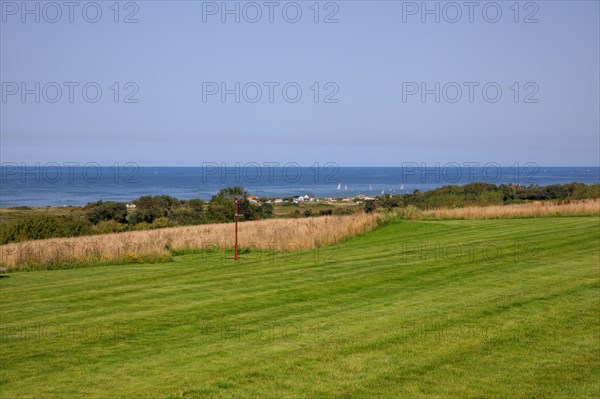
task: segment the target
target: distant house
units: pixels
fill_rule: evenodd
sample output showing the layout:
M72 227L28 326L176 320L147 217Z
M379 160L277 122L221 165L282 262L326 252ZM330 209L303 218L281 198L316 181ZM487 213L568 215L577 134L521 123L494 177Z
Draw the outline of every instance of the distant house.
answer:
M279 198L278 198L274 200L274 203L283 203L284 201L283 199Z
M305 202L317 202L318 200L318 198L313 194L307 194L303 195L295 196L293 197L293 201L294 203Z
M254 203L258 203L258 197L256 196L248 196L247 198L249 202Z
M126 208L132 209L136 208L136 205L132 203L128 203L127 205L126 203Z

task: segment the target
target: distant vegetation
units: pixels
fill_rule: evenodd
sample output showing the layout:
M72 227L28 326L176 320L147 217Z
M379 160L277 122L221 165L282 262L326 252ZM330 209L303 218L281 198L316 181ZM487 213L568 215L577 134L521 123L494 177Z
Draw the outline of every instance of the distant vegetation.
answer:
M223 223L234 221L234 197L238 197L240 220L258 220L276 217L290 217L297 218L334 215L340 216L353 214L360 211L361 206L365 213L399 209L402 217L410 219L417 217L418 211L438 209L448 209L528 203L534 201L555 200L564 201L600 198L600 184L590 185L572 183L563 185L539 186L496 185L484 183L472 183L462 186L446 186L426 192L415 191L409 194L380 196L373 200L364 201L363 205L357 205L359 202L328 204L321 202L300 205L287 202L279 204L276 209L264 198L255 203L248 200L248 193L241 187L224 188L207 202L200 199L181 200L167 195L143 196L132 202L136 208L128 208L126 203L101 201L89 203L78 211L66 214L35 213L31 216L21 216L12 221L0 223L0 245L15 242L51 238L71 237L171 227ZM19 214L27 215L32 209L21 207Z
M476 206L486 206L510 204L549 200L575 200L600 198L600 184L590 185L579 183L571 183L563 185L540 186L496 185L476 182L461 186L446 186L426 192L415 190L412 194L392 195L384 195L372 201L365 201L365 211L371 212L379 208L389 209L410 206L424 210L445 208L449 209Z
M92 234L94 230L89 222L81 219L77 219L65 216L41 215L30 216L14 222L4 223L0 225L0 244L4 244L14 242L42 239L54 237L74 237Z
M270 203L254 204L249 202L247 198L248 193L242 188L234 187L221 190L207 202L200 199L182 200L166 195L150 196L143 196L132 202L136 207L128 209L126 203L100 201L87 204L83 209L83 217L56 215L37 215L25 217L13 222L0 224L0 244L38 239L70 237L138 230L147 230L156 228L230 222L234 217L234 199L237 194L240 220L258 220L273 217L273 207Z
M489 219L512 218L528 218L558 216L575 216L600 215L600 199L588 199L586 200L579 200L543 201L545 202L537 201L531 203L488 206L482 207L470 207L447 209L419 210L411 206L402 209L402 214L405 219Z

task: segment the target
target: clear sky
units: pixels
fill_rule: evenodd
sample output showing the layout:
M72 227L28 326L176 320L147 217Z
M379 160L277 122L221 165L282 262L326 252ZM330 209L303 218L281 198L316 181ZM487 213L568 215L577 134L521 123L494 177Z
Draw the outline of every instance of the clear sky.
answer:
M527 2L474 2L473 8L457 3L427 1L428 10L439 9L439 15L423 13L423 2L375 1L300 2L226 2L229 10L239 9L239 24L235 14L222 13L225 2L177 1L121 2L117 16L114 1L76 2L71 10L60 2L27 1L33 15L23 11L23 2L2 1L0 66L2 86L0 154L3 162L96 162L102 164L134 162L140 165L199 165L203 162L296 162L303 164L335 162L341 165L400 165L404 162L496 162L503 164L534 162L540 165L595 166L599 164L600 135L599 1L549 1ZM230 93L221 98L222 82ZM103 95L93 103L98 86ZM421 98L422 88L431 91ZM303 94L295 99L298 86ZM237 81L239 102L235 102Z

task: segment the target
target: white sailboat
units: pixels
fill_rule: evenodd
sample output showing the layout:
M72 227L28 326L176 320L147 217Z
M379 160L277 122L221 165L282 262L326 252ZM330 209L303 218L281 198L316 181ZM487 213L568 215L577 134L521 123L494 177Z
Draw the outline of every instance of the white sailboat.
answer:
M384 195L385 193L383 189L382 188L381 195Z
M401 185L400 189L403 190L404 190L404 184L401 184Z
M369 190L373 190L371 183L369 186Z
M348 187L347 184L345 184L344 189L344 191L348 191Z
M341 188L341 183L339 183L337 187L337 190L340 190Z

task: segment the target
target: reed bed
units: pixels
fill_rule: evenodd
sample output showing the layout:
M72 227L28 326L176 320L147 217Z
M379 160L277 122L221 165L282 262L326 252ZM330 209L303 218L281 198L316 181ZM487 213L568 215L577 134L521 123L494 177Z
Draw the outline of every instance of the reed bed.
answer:
M81 264L110 263L156 262L169 260L174 252L196 251L222 249L230 249L234 247L234 225L230 223L167 228L145 231L138 231L70 238L60 238L14 243L0 246L0 263L5 267L17 269L28 268L32 269ZM279 251L294 251L314 249L333 244L351 236L375 229L379 218L375 215L359 214L348 216L328 216L300 219L275 219L243 222L239 223L239 241L241 249Z
M573 216L600 215L600 199L592 199L588 200L544 202L535 202L524 204L503 205L479 207L471 207L448 209L438 209L421 211L420 216L426 218L451 219L487 219L510 218L546 217L555 216Z

